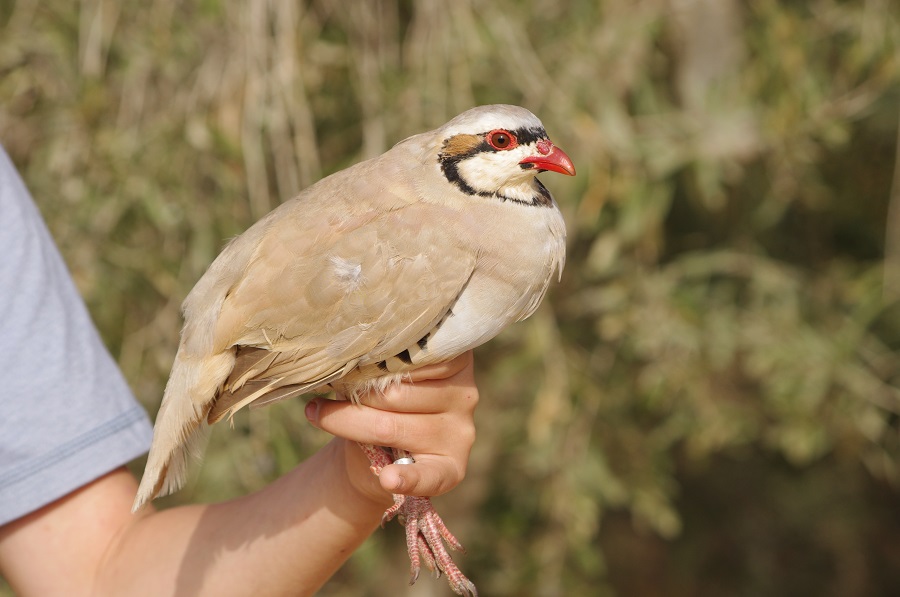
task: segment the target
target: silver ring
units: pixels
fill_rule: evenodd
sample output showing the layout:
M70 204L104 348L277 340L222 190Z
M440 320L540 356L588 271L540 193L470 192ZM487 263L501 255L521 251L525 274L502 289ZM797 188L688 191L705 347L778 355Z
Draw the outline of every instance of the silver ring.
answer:
M415 460L411 457L405 457L397 459L392 463L394 464L401 464L406 465L415 463Z

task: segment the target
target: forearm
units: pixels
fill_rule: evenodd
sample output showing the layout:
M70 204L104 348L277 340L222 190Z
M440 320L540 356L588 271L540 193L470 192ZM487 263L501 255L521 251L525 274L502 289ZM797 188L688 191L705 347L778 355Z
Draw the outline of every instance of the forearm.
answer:
M137 486L134 478L123 468L0 530L0 569L21 597L112 595L147 596L186 595L310 595L330 577L377 526L383 511L391 502L390 495L379 489L359 448L342 440L335 440L274 483L255 493L220 504L181 506L158 512L150 510L136 516L128 511ZM352 486L347 471L353 472L361 487Z
M474 436L473 413L479 396L473 380L471 352L454 361L413 372L412 381L366 397L369 406L315 399L306 407L312 424L346 439L337 439L271 485L251 495L220 504L175 507L161 512L147 511L136 516L129 511L138 483L123 467L0 529L0 571L21 597L139 595L308 595L316 591L380 523L382 513L392 502L390 492L418 495L440 495L461 481ZM413 453L416 464L387 466L376 479L356 442L394 446Z
M259 492L221 504L178 507L145 516L125 532L110 553L99 577L97 594L160 595L311 595L332 575L377 526L386 505L364 497L348 484L340 459L346 458L348 451L336 440L291 472Z

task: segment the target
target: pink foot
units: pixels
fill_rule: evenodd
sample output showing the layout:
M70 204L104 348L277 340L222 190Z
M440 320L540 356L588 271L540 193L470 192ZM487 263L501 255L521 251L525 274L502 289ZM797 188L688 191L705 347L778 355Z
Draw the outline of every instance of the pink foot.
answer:
M406 527L407 546L411 564L411 572L410 585L414 584L418 578L422 561L438 578L442 573L446 576L452 590L457 594L466 597L477 597L476 587L459 569L453 561L446 548L444 542L453 550L465 552L463 546L448 529L432 505L430 498L394 494L394 505L386 510L382 518L382 526L395 517ZM373 473L378 475L384 467L392 462L391 457L383 450L378 447L360 444L370 461Z
M464 552L463 546L447 528L433 506L429 497L407 496L394 496L404 498L399 506L395 500L395 505L385 513L386 520L390 520L387 513L394 509L399 520L406 527L407 546L411 562L411 585L418 579L421 560L438 577L444 573L452 589L456 594L468 597L477 597L477 591L474 584L461 572L453 561L445 546L445 542L451 549Z

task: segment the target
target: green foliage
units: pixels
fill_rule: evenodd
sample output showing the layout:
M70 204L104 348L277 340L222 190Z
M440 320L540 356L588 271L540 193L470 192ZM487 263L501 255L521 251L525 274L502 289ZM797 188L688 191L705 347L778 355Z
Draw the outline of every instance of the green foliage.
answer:
M479 351L479 437L467 482L437 502L470 551L459 564L487 595L888 595L900 588L896 548L900 391L900 192L896 163L900 93L900 23L890 0L798 3L717 1L418 2L234 1L127 3L45 1L0 4L0 139L22 171L99 326L140 399L155 412L176 345L180 302L226 239L313 181L478 103L507 102L525 105L541 117L555 142L574 158L579 175L573 180L547 177L569 225L569 258L564 278L538 313ZM300 400L237 418L235 429L217 429L197 482L170 500L219 499L253 490L287 470L327 440L306 425ZM402 536L393 528L376 534L321 593L332 596L401 594L406 579ZM424 578L409 595L433 590Z

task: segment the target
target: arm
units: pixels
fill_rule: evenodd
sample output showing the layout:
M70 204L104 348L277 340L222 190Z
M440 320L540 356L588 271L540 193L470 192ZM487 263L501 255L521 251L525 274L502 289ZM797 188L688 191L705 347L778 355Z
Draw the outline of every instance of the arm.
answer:
M451 362L415 371L412 384L404 383L380 396L368 396L363 407L316 398L306 410L312 424L340 436L282 478L257 492L225 503L185 506L134 516L129 513L137 482L125 469L117 470L40 510L0 528L0 569L21 596L35 595L224 595L313 594L340 566L378 525L384 509L392 503L390 491L431 496L448 491L462 480L474 435L473 413L477 399L471 352ZM395 446L411 451L418 461L412 465L390 465L376 479L368 469L368 461L353 441Z

